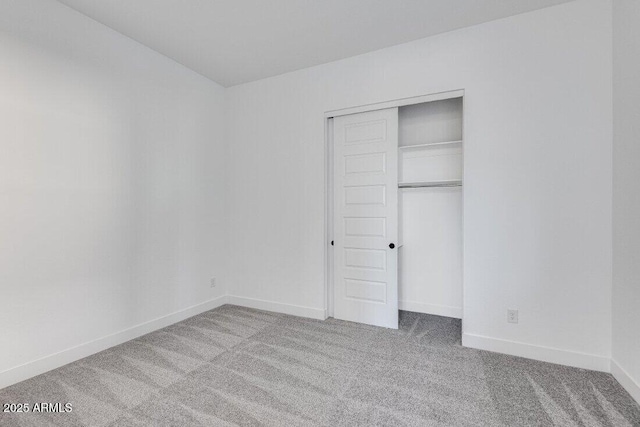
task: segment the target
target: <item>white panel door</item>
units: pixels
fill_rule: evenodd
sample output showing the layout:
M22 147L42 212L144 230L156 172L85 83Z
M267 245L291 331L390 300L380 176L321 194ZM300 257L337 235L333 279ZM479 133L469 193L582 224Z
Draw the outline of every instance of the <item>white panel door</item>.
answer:
M334 121L334 318L398 329L398 289L397 285L398 227L398 108L388 109L337 117Z

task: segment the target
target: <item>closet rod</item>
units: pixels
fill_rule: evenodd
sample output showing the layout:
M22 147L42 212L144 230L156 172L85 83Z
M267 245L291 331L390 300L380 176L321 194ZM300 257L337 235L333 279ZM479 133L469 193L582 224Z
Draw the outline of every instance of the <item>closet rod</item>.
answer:
M401 183L398 184L398 188L416 188L439 187L457 187L462 186L462 181L441 181L437 182L423 182Z

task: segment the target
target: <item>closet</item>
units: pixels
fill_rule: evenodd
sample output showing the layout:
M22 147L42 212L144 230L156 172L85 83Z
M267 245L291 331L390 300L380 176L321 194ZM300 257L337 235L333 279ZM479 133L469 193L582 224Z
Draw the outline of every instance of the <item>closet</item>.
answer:
M462 313L462 174L463 170L462 115L462 98L454 98L399 108L399 186L400 236L402 244L399 250L398 284L399 296L399 308L403 310L460 318Z
M393 328L398 328L398 309L458 318L462 318L462 207L463 163L463 100L461 92L421 102L398 102L396 106L333 116L332 128L332 217L330 221L332 241L333 317L340 319Z

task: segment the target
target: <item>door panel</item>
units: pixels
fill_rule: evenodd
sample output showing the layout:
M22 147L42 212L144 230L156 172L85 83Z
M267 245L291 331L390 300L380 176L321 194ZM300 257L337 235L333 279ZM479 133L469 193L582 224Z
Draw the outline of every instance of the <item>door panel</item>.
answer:
M344 206L355 205L369 205L386 206L386 187L383 185L374 185L364 186L343 186L344 198Z
M397 251L398 247L398 108L389 109L344 116L335 118L333 123L334 161L334 318L398 329ZM395 243L395 248L390 248L390 243Z
M344 220L344 232L346 237L378 237L383 238L387 237L386 228L386 218L360 218L358 217L354 218L346 217Z
M371 154L345 156L345 176L349 176L353 174L366 173L374 173L378 172L385 173L386 158L385 153L373 153Z

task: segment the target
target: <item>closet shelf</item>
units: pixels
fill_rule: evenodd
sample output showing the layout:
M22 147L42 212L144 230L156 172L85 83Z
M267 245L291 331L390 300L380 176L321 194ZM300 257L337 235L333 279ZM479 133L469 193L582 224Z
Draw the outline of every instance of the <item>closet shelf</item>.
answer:
M399 150L407 150L422 149L434 147L451 145L460 144L462 143L462 140L457 140L453 141L449 141L432 143L417 144L413 145L399 146Z
M420 182L402 182L398 184L398 188L402 189L403 188L417 188L440 187L458 187L462 186L462 180L450 180L448 181L442 181Z

